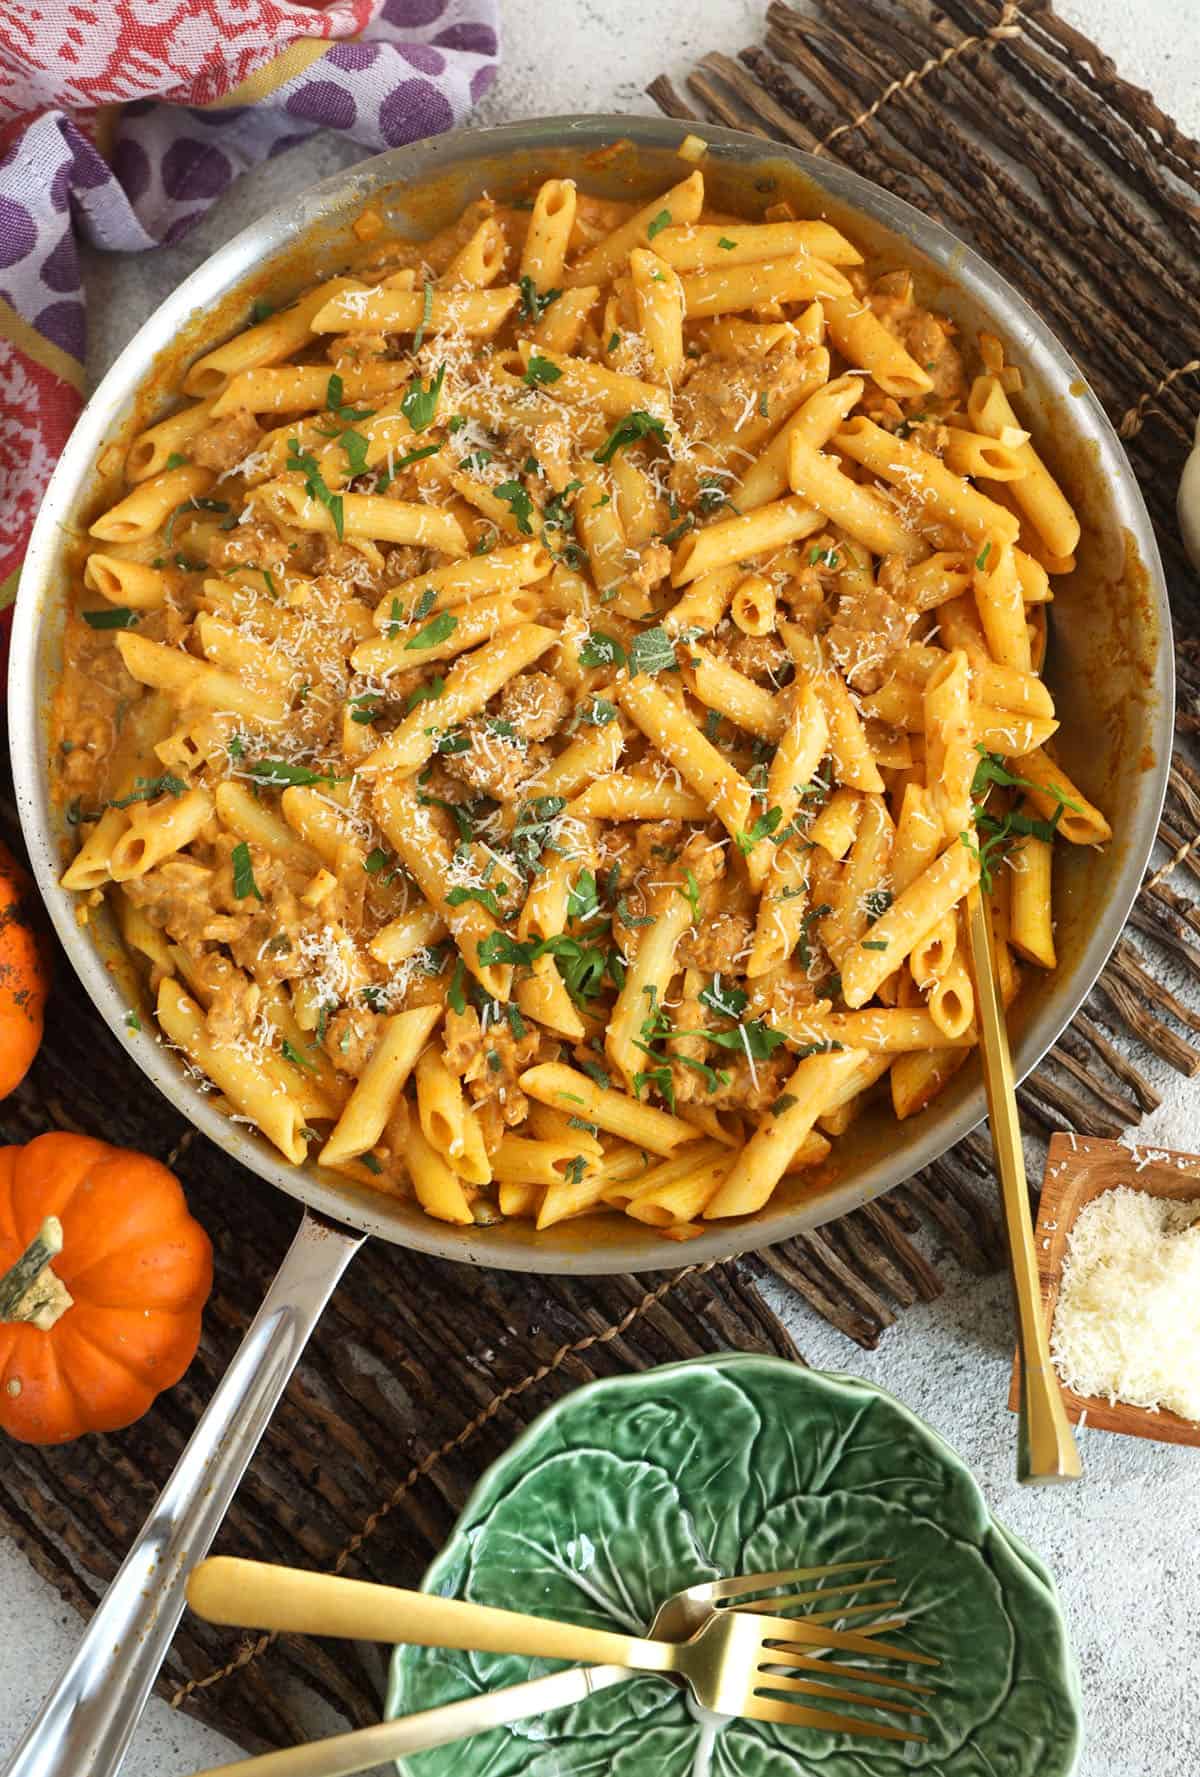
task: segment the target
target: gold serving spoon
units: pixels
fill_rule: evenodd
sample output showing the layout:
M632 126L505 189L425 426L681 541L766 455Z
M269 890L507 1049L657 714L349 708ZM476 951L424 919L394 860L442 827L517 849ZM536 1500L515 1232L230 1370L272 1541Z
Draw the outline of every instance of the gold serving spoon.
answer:
M1021 1377L1018 1430L1017 1480L1031 1485L1078 1479L1081 1474L1081 1464L1052 1362L1042 1312L1015 1085L1004 1011L997 985L991 917L987 903L977 885L968 895L967 916L992 1144L1001 1187L1016 1308Z

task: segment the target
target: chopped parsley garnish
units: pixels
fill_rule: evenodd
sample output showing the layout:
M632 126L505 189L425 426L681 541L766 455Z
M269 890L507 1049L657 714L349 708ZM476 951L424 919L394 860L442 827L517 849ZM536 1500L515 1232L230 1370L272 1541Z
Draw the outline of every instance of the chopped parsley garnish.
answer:
M182 453L177 451L172 451L168 456L165 463L165 469L169 471L188 466L190 459Z
M550 289L544 294L539 294L533 279L530 275L526 274L519 277L520 303L520 313L523 319L535 322L540 320L546 309L562 295L562 290L558 288Z
M252 301L250 308L250 322L254 325L260 324L271 317L275 313L274 305L261 298L257 298Z
M329 375L326 392L325 404L332 417L343 425L349 426L373 416L374 410L353 408L344 405L344 385L342 377L336 373Z
M115 607L111 608L83 612L84 619L91 628L98 630L126 629L136 624L138 619L136 612L128 607Z
M647 225L646 232L648 240L653 240L662 230L670 225L672 221L672 216L669 208L662 208Z
M305 490L309 497L324 505L329 512L339 541L344 538L344 514L343 499L341 495L331 493L321 474L316 458L309 452L300 452L298 439L293 437L288 439L288 454L285 464L285 469L302 473L305 478Z
M414 432L421 432L431 425L435 417L447 368L443 362L426 389L419 374L414 376L401 402L401 410Z
M417 462L438 454L441 448L441 444L433 444L414 449L406 453L394 462L390 471L380 478L377 491L383 492L390 484L395 475Z
M236 734L229 739L226 748L227 754L232 759L239 760L243 758L245 753L245 746L243 740Z
M777 806L769 809L755 819L748 831L739 830L734 833L735 841L741 854L747 857L757 844L775 833L782 819L782 810Z
M447 904L452 907L456 907L475 901L497 920L503 919L503 912L495 890L483 887L469 886L458 886L449 890L446 897Z
M352 722L359 725L369 725L376 718L382 698L379 693L363 693L349 700Z
M129 1010L125 1015L125 1022L127 1029L133 1032L140 1032L142 1028L141 1020L138 1014L135 1010Z
M564 1180L570 1184L579 1184L587 1172L587 1163L583 1155L575 1155L567 1164L564 1171Z
M533 528L530 521L533 509L532 498L522 484L516 479L510 479L496 485L493 491L497 497L507 504L516 522L518 530L522 535L532 535Z
M243 841L235 845L230 855L233 877L233 891L236 898L243 899L252 896L261 902L263 897L256 883L248 844Z
M769 417L769 393L766 389L760 392L757 405L758 413L765 418Z
M303 1071L315 1072L315 1064L306 1057L302 1055L288 1039L284 1038L281 1045L281 1051L283 1058Z
M720 249L725 250L733 250L738 243L722 235L718 240L717 244Z
M611 1086L611 1079L606 1070L599 1063L584 1059L579 1062L580 1069L602 1090L609 1090Z
M835 570L839 565L839 557L836 549L831 547L824 549L814 546L809 553L809 565L823 565Z
M456 962L447 993L447 1001L451 1009L460 1015L466 1012L466 1002L464 990L465 976L465 964L461 955Z
M458 466L461 471L470 474L477 474L493 460L494 453L486 448L481 447L460 459Z
M975 565L978 570L985 571L988 559L991 549L991 543L989 539L984 545L979 556L976 559Z
M550 360L540 355L535 351L531 356L524 372L524 382L529 386L548 385L558 381L564 372Z
M434 290L432 282L425 280L423 288L423 302L421 318L413 337L412 349L415 354L420 348L432 317Z
M880 952L886 952L889 947L887 941L877 940L872 940L862 939L860 948Z
M593 461L602 465L609 463L617 451L649 436L665 441L667 434L663 420L642 410L635 409L621 419L611 431L607 440L593 455Z
M730 1031L708 1031L704 1033L708 1040L720 1047L741 1052L754 1061L769 1059L773 1053L786 1039L784 1032L773 1029L759 1017L737 1025Z
M365 472L368 468L367 457L369 442L366 436L353 429L347 429L341 433L337 441L343 448L346 454L349 477L353 478Z
M370 874L376 874L386 867L389 861L389 856L382 848L376 847L367 856L364 861L364 869Z
M794 1095L785 1093L779 1096L769 1107L772 1115L776 1117L780 1116L787 1110L793 1107L798 1101Z
M601 911L594 872L589 869L583 869L568 890L567 909L567 918L582 923L598 918Z
M972 811L978 843L966 832L960 835L962 843L979 857L981 886L988 892L992 886L994 869L1005 857L1015 841L1022 837L1033 837L1048 843L1054 839L1064 811L1080 812L1080 805L1052 784L1038 785L1010 771L1001 755L988 752L981 744L977 744L979 759L971 785ZM993 785L1052 796L1057 806L1050 820L1031 817L1018 810L1009 810L999 817L988 811L986 804Z
M830 904L824 903L806 911L801 920L800 936L797 947L797 954L803 968L808 969L812 962L812 953L808 938L809 931L813 922L830 914L833 910Z
M457 627L458 619L453 611L448 610L440 612L406 642L404 651L422 650L440 645L448 639Z
M700 1003L720 1016L735 1020L739 1020L748 1003L748 994L742 989L733 985L722 983L720 975L715 975L709 987L702 989L698 996Z
M320 770L278 759L259 760L248 768L247 774L252 781L260 785L270 787L306 787L318 784L335 784L336 778L331 768Z
M689 904L693 926L698 925L700 916L700 904L699 886L694 871L689 867L685 872L683 887L676 884L676 890Z
M621 334L615 330L608 340L606 349L609 354L613 353L619 348L621 341Z
M408 696L406 703L406 714L421 703L427 701L435 701L441 696L445 688L445 679L435 675L431 680L416 687Z
M506 1017L513 1036L518 1041L526 1036L526 1026L522 1015L515 1002L509 1002L506 1007Z

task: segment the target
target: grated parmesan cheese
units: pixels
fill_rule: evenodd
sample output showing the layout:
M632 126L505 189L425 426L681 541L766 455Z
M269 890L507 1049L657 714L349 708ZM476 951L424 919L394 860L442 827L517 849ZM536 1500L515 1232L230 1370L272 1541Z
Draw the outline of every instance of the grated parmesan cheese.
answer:
M1181 1203L1126 1186L1103 1192L1081 1211L1068 1238L1068 1249L1051 1337L1052 1356L1063 1381L1076 1392L1153 1410L1164 1407L1186 1418L1200 1421L1200 1219L1200 1202Z

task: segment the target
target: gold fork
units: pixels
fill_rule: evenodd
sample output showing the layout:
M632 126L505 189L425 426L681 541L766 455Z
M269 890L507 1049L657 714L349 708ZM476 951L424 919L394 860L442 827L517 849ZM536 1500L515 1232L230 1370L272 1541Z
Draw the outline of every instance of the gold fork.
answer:
M877 1640L877 1634L902 1626L902 1618L875 1625L873 1635L833 1629L807 1620L724 1609L712 1614L686 1642L634 1637L446 1598L219 1556L199 1563L187 1583L190 1606L206 1620L243 1627L558 1659L684 1677L701 1705L715 1712L785 1725L829 1728L889 1740L920 1739L919 1734L886 1721L834 1716L781 1698L798 1694L864 1704L874 1711L925 1714L907 1697L932 1693L877 1667L939 1664L931 1657ZM830 1650L856 1656L861 1664L831 1664L824 1657ZM908 1693L905 1698L846 1687L851 1683ZM839 1687L824 1682L832 1677L846 1681Z
M1044 1484L1080 1478L1081 1462L1063 1404L1060 1385L1052 1363L1042 1312L1013 1068L1003 1007L997 985L991 916L987 902L977 885L969 892L967 922L981 1036L981 1053L994 1156L1001 1186L1017 1320L1021 1370L1017 1471L1020 1483Z
M620 1666L572 1667L525 1682L361 1729L209 1769L196 1777L356 1777L374 1766L455 1742L487 1730L568 1707L612 1685L630 1681L635 1675ZM701 1627L714 1609L743 1608L760 1613L768 1608L780 1613L797 1605L893 1584L888 1577L841 1578L850 1575L873 1574L888 1562L872 1560L758 1573L698 1583L676 1593L659 1607L648 1633L653 1639L684 1640ZM822 1622L887 1608L885 1604L844 1604L824 1612L805 1612L805 1621ZM764 1600L754 1595L803 1582L832 1580L837 1582ZM814 1660L814 1667L829 1676L837 1675L827 1663ZM825 1724L833 1730L841 1718L830 1715ZM821 1712L813 1710L813 1727L821 1726ZM859 1668L841 1669L860 1679Z

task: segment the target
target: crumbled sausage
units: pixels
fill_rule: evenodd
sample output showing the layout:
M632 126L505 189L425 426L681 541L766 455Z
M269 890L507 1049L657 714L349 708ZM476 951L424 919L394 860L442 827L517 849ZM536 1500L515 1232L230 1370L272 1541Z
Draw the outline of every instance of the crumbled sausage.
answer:
M560 727L570 711L571 703L568 691L550 675L539 671L532 671L517 676L504 687L500 702L500 715L526 741L543 741Z
M248 409L238 408L220 418L193 437L188 448L188 454L194 464L223 473L228 471L257 449L263 435L254 415Z

